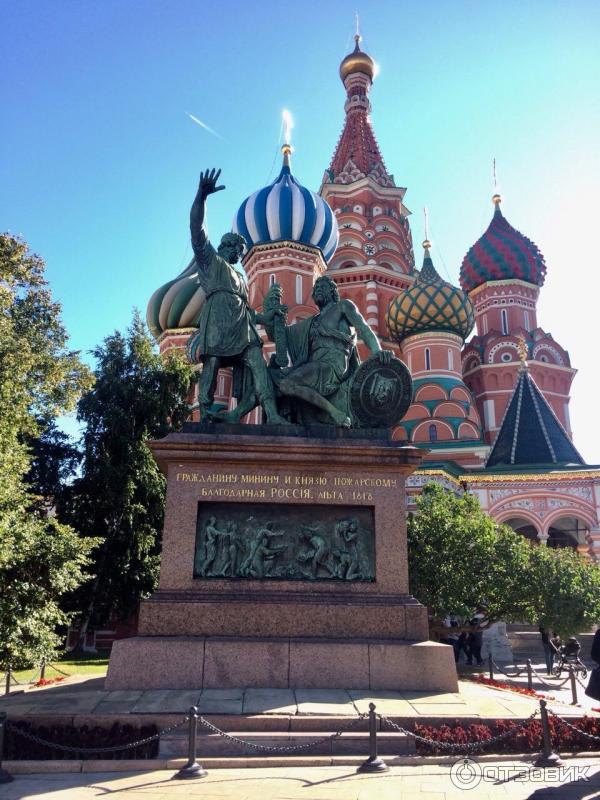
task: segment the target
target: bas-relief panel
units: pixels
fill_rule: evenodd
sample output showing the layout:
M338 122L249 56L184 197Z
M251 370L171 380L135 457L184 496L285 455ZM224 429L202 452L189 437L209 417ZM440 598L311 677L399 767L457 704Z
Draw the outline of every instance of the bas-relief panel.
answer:
M198 510L194 570L194 578L222 579L375 581L374 508L367 506L271 504L263 503L199 502Z

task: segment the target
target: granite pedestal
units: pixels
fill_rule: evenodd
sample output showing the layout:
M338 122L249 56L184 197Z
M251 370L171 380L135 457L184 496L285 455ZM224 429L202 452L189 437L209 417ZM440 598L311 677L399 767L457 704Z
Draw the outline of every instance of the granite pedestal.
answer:
M221 433L183 432L149 444L168 481L159 589L141 605L138 637L114 642L105 686L110 689L269 687L327 687L456 691L457 681L452 648L428 641L427 610L409 594L406 543L405 478L421 463L421 451L378 436L370 440L354 436L310 436L280 435L281 429L254 435L250 425L243 432L220 428ZM320 519L352 515L371 522L372 574L361 580L322 579L284 579L198 575L198 522L208 509L224 509L253 518L279 514L279 519Z

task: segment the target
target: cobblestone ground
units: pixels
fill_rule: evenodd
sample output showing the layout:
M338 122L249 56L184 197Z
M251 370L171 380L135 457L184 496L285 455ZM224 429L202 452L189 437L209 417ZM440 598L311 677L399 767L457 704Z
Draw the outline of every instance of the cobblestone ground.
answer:
M573 759L565 762L561 772L556 768L542 772L523 762L489 762L453 769L448 765L404 766L391 768L389 773L373 775L356 774L353 767L342 766L319 768L308 767L235 769L212 770L208 776L200 780L184 781L173 779L173 772L30 775L16 777L13 783L0 786L0 797L5 800L89 800L102 797L117 800L171 800L187 798L242 800L393 800L412 800L416 798L427 800L470 800L539 798L569 800L600 797L600 760Z

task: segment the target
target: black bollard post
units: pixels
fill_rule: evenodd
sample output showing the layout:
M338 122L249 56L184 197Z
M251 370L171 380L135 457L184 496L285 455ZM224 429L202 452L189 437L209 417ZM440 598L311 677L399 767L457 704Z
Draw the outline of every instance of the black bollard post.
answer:
M376 707L374 703L369 703L369 758L358 767L357 772L362 773L371 773L388 771L389 767L385 763L378 755L377 748L377 722Z
M572 698L572 705L578 705L577 685L576 680L576 675L575 671L572 666L569 666L569 674L571 686Z
M208 774L196 759L196 748L197 730L198 710L196 706L191 706L189 712L189 727L188 750L188 763L173 777L186 779L195 778L203 778Z
M533 679L531 659L528 658L526 661L527 675L527 683L529 691L533 690Z
M12 782L15 779L12 775L2 768L2 764L4 751L4 743L7 714L6 712L0 712L0 784Z
M488 657L489 673L490 680L494 680L493 659L491 652Z
M553 752L549 723L548 719L547 704L546 700L540 699L540 709L542 729L542 752L535 761L534 766L539 767L553 767L562 765L562 761L557 753Z
M9 695L11 690L12 674L12 670L9 664L6 669L5 691L5 695Z

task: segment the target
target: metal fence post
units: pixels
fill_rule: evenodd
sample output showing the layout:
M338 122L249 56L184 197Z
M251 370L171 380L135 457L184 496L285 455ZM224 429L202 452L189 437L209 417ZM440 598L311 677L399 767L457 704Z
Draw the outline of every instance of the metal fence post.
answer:
M489 673L490 680L494 680L493 659L491 652L488 657Z
M542 752L536 760L534 765L537 767L549 767L560 766L562 762L558 754L552 750L552 742L548 718L547 705L546 699L540 699L540 710L542 729Z
M4 751L4 742L7 716L7 712L0 712L0 784L12 782L15 779L12 775L2 768L3 755Z
M578 703L576 676L575 672L572 666L569 666L569 676L571 685L572 699L572 705L577 705Z
M377 722L376 707L374 703L369 703L369 758L358 767L357 772L363 773L384 772L390 769L381 758L379 758L377 750Z
M531 659L528 658L526 661L527 677L527 684L529 691L533 690L533 683L532 666Z
M188 756L188 763L173 777L186 779L195 778L203 778L208 774L196 759L196 748L197 730L198 710L196 706L191 706L189 712Z

